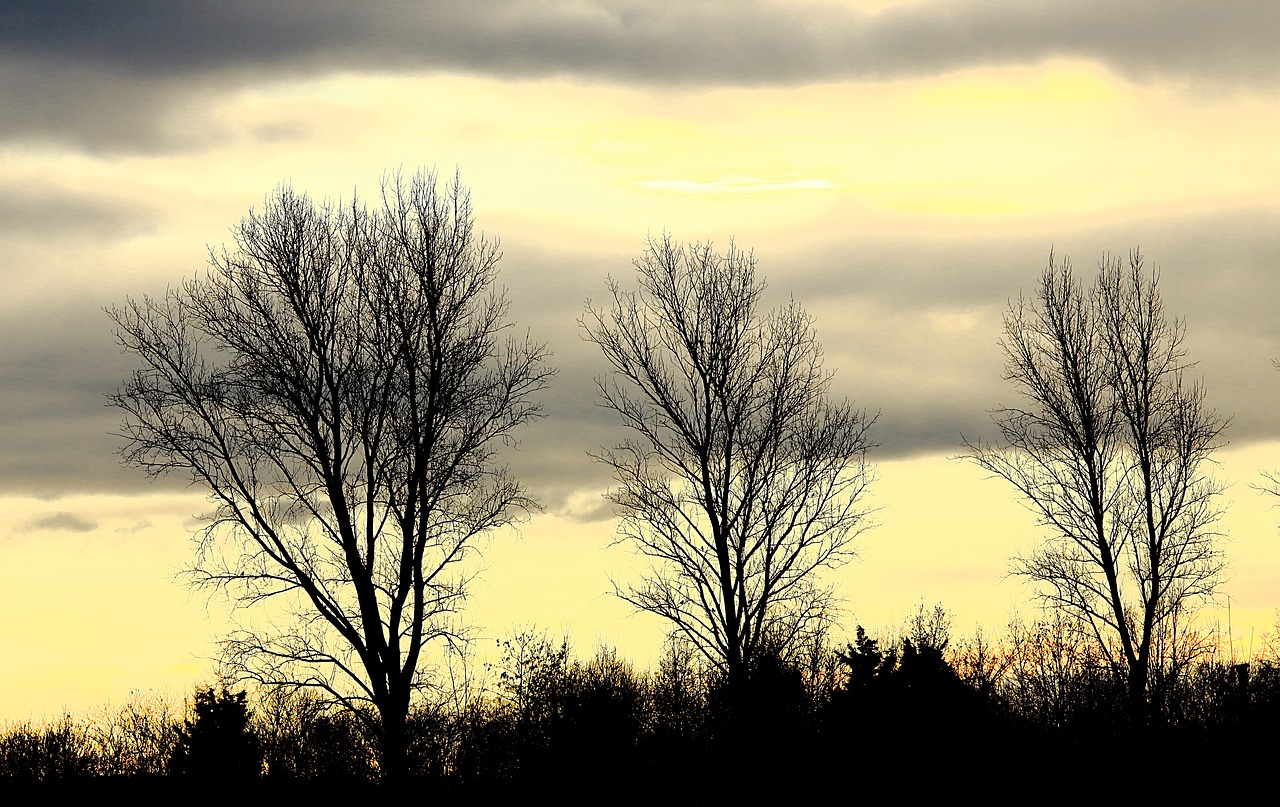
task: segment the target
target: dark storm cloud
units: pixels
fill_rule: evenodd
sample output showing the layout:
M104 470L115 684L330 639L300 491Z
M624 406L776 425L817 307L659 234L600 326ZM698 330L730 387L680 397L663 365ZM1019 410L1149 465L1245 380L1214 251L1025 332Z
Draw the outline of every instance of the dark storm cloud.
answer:
M0 45L13 58L88 68L131 77L214 72L239 65L393 69L441 66L490 73L598 75L616 79L716 83L774 83L929 74L979 64L1023 63L1061 54L1095 58L1134 74L1204 75L1231 82L1274 81L1280 10L1265 0L1205 4L1199 0L1119 0L1066 3L979 0L914 3L869 15L834 3L800 4L723 0L658 6L645 0L453 2L374 2L358 4L302 2L58 2L8 2Z
M461 2L374 2L361 4L292 2L11 2L0 9L0 137L39 137L65 140L87 148L144 149L173 145L179 136L164 129L165 115L175 108L200 109L202 94L225 84L239 85L346 70L396 72L440 69L512 77L575 76L593 80L690 86L769 85L927 76L975 66L1035 64L1056 56L1090 59L1135 79L1165 78L1205 86L1273 89L1280 66L1280 7L1269 0L1205 3L1200 0L1120 0L1065 3L933 0L869 14L831 3L804 5L724 0L659 6L642 0Z

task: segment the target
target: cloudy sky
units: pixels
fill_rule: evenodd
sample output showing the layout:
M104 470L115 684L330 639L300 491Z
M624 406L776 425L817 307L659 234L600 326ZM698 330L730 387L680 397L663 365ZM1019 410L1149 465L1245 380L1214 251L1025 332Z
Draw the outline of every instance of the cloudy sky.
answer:
M923 601L947 605L961 632L1033 611L1027 587L1005 576L1010 554L1034 546L1040 531L1004 485L953 459L963 435L990 435L989 409L1015 398L1001 377L1000 318L1010 299L1034 285L1051 249L1086 273L1104 256L1138 247L1158 267L1168 310L1187 319L1187 344L1216 409L1234 417L1218 473L1228 483L1231 571L1215 618L1242 647L1259 646L1280 601L1280 512L1249 486L1280 461L1276 310L1280 285L1280 7L1270 0L1054 3L983 0L656 3L600 0L504 2L6 2L0 8L0 498L0 720L84 709L142 687L181 694L209 673L213 640L227 619L225 604L191 595L173 575L191 556L192 515L204 511L201 493L118 466L115 414L103 399L130 371L101 309L192 276L240 218L282 179L318 198L375 192L385 171L432 166L470 186L480 227L501 239L513 317L551 347L561 372L513 464L547 511L490 543L471 607L482 637L533 624L568 634L582 653L607 643L644 664L655 654L664 626L607 594L636 562L613 536L599 496L611 481L585 452L619 438L615 422L594 405L592 378L604 368L577 330L586 299L604 299L607 276L626 280L649 232L754 248L774 304L794 295L814 316L837 393L879 413L875 529L864 536L861 560L833 575L847 603L843 628L891 626Z

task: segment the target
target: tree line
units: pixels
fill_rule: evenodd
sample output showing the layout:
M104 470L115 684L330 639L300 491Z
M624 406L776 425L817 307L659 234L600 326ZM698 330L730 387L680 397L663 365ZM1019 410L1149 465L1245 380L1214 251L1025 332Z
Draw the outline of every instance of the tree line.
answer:
M546 345L513 331L498 276L499 244L478 234L467 189L422 171L386 177L374 201L318 202L284 183L232 228L232 244L211 250L208 270L159 297L134 298L108 311L118 341L140 366L109 398L122 413L123 461L152 475L180 474L208 493L212 506L191 571L193 581L249 607L278 602L297 618L242 630L224 639L221 672L227 683L336 708L374 748L378 778L393 783L414 771L410 723L437 684L423 675L424 652L461 646L466 559L479 538L526 516L538 506L497 457L542 411L537 398L555 378ZM820 575L850 559L865 528L876 415L834 398L812 319L795 300L766 312L754 253L663 237L648 239L631 283L609 278L607 307L587 303L579 323L583 337L599 348L607 371L598 381L599 403L616 416L629 437L592 455L611 475L620 536L650 562L639 584L616 593L637 608L663 617L700 671L698 694L725 754L764 739L765 679L798 675L792 659L831 625L834 595ZM1215 525L1220 487L1205 469L1228 423L1207 408L1183 346L1184 324L1163 311L1156 272L1135 251L1126 262L1107 258L1087 292L1065 261L1050 260L1034 297L1011 306L1005 318L1006 374L1023 403L994 413L999 442L964 442L968 458L1014 486L1047 529L1042 549L1015 562L1126 692L1126 726L1143 727L1160 718L1152 688L1166 669L1161 648L1181 646L1196 605L1212 594L1222 565ZM927 655L917 639L886 654L862 642L825 655L848 666L834 694L871 664L870 680L892 679Z
M933 778L911 784L919 792L943 791L1000 761L1002 786L1034 786L1080 755L1121 755L1128 766L1160 766L1172 758L1192 759L1200 769L1261 763L1273 754L1273 728L1280 715L1280 654L1271 648L1247 665L1199 653L1193 661L1176 651L1156 658L1145 725L1131 723L1127 685L1076 622L1062 615L1030 622L1015 619L1000 636L954 637L947 611L922 607L897 633L874 639L859 626L855 640L838 645L817 634L780 656L776 647L760 656L749 682L750 720L745 725L726 677L684 640L669 640L655 670L640 671L608 648L586 658L575 656L567 641L533 628L501 640L501 658L479 680L413 703L406 717L406 753L402 779L456 793L595 792L661 793L677 785L684 793L705 795L820 792L830 784L826 772L857 771L870 775L901 769L904 761ZM292 792L385 783L375 724L313 691L275 687L252 693L202 686L181 707L157 695L135 693L125 704L77 721L68 715L50 725L15 724L0 732L0 783L103 782L138 790L188 787L200 782ZM1152 794L1180 785L1173 780L1112 785ZM748 770L741 770L744 739L752 750ZM695 759L696 779L682 776Z

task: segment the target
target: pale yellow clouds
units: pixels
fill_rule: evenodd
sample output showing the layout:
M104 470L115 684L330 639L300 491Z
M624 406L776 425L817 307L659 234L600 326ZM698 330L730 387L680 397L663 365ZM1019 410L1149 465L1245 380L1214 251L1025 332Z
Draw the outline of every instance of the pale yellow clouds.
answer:
M368 191L385 169L426 163L461 170L487 220L501 222L506 233L548 242L562 238L560 227L601 243L619 243L651 228L770 235L843 226L917 231L917 216L926 216L935 226L959 231L974 222L1071 221L1271 202L1280 197L1280 156L1271 134L1280 129L1280 106L1271 98L1240 94L1215 98L1125 82L1088 63L1056 61L1033 68L985 68L932 79L776 88L643 88L555 80L513 81L434 74L393 77L342 75L312 82L283 82L242 90L180 111L186 125L213 133L198 149L155 156L97 158L26 151L6 154L6 175L119 195L137 202L179 200L166 227L176 244L210 239L204 221L231 219L285 177L316 195L348 196L357 183Z

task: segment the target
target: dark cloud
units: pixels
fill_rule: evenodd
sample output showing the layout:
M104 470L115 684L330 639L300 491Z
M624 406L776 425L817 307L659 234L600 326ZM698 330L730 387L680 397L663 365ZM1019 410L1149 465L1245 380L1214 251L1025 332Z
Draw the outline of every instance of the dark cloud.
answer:
M289 62L312 53L330 51L351 42L368 42L368 21L393 11L389 4L371 4L370 13L341 3L283 2L260 1L207 3L186 1L124 0L107 5L87 0L18 0L6 3L0 13L0 44L11 58L81 66L117 75L138 77L209 72L240 64Z
M835 372L832 393L878 414L872 461L960 452L960 437L991 438L990 408L1016 403L1016 393L1001 377L1004 362L998 346L1002 312L1021 290L1032 291L1052 246L1087 279L1102 254L1142 246L1150 263L1162 266L1161 285L1168 313L1187 319L1187 345L1215 408L1236 418L1226 437L1236 444L1280 438L1274 403L1280 379L1270 362L1280 356L1280 336L1272 325L1276 269L1280 264L1280 210L1245 210L1043 232L977 234L904 243L890 237L834 238L827 244L801 250L770 249L758 255L774 303L793 295L813 314L828 368ZM0 491L44 496L95 491L142 491L153 485L181 489L188 481L179 475L150 484L141 473L118 465L118 414L106 406L104 393L117 387L133 368L132 357L119 354L99 300L52 297L38 306L7 312L0 324L0 446ZM517 328L548 344L560 373L542 397L546 416L520 433L521 448L502 457L547 510L583 520L608 519L608 504L593 497L613 484L607 468L591 461L588 454L625 439L614 414L598 406L594 378L606 369L597 349L582 340L578 322L588 296L602 306L609 273L628 284L635 251L550 251L526 242L506 241L502 270Z
M39 532L43 531L84 533L97 529L98 523L66 511L58 511L58 512L37 517L26 522L18 527L18 531L31 532Z
M1203 86L1274 89L1280 66L1280 7L1269 0L1247 0L1210 4L1197 0L1090 0L1074 3L1047 3L933 0L868 14L835 3L797 4L724 0L657 6L644 0L451 2L309 3L301 0L215 3L10 1L0 11L0 137L55 138L90 148L141 149L169 146L197 135L166 131L166 114L174 108L199 109L201 94L223 84L245 84L341 71L401 72L439 69L515 77L576 76L592 80L690 86L790 84L928 76L975 66L1035 64L1056 56L1095 60L1124 75L1141 80L1160 77Z
M1235 444L1280 438L1280 425L1273 403L1280 381L1270 362L1280 356L1280 335L1274 327L1275 276L1280 264L1280 209L1252 209L1040 229L1020 235L973 236L941 239L837 241L761 266L775 287L781 284L818 315L818 329L840 382L865 405L883 410L879 438L888 456L954 451L959 434L985 436L991 426L985 410L1015 402L1015 391L1000 379L1004 361L998 345L1004 310L1021 294L1032 294L1052 249L1059 261L1068 257L1083 282L1090 283L1104 254L1124 256L1139 247L1148 266L1161 268L1161 292L1168 314L1186 321L1189 359L1197 363L1192 372L1205 380L1210 405L1235 418L1226 436ZM815 268L789 278L786 263Z
M105 394L121 383L134 366L131 358L120 354L112 337L108 319L96 302L82 298L53 298L26 308L6 311L0 323L0 441L0 491L50 497L89 491L135 491L147 483L141 473L121 468L115 453L118 442L111 434L119 425L119 415L106 406ZM182 486L182 479L161 483L171 487Z
M464 0L433 2L312 3L301 0L205 3L10 1L5 7L0 44L11 58L80 67L121 76L146 77L217 72L238 66L276 65L286 69L393 69L440 67L522 75L574 74L628 80L718 84L800 82L928 74L981 64L1026 63L1064 54L1096 58L1132 74L1204 75L1231 82L1273 81L1278 57L1273 46L1280 23L1280 10L1266 0L1243 0L1207 5L1197 0L1091 0L1068 4L980 0L911 3L871 15L836 3L799 4L718 0L656 7L645 0L507 0L478 6Z

